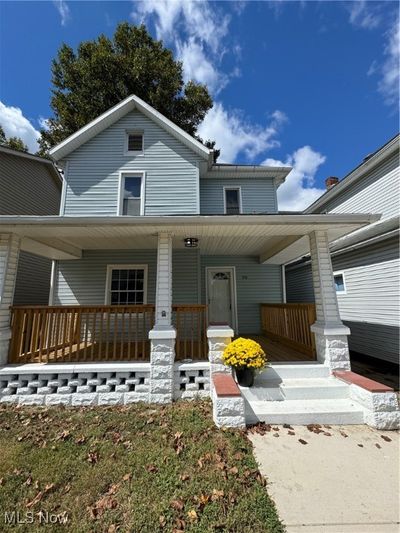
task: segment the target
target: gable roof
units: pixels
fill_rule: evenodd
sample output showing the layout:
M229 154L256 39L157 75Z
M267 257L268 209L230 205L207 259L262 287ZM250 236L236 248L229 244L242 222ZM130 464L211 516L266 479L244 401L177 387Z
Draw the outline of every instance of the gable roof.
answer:
M5 154L30 160L34 161L41 164L46 165L57 185L57 186L61 188L63 179L60 173L56 167L53 161L30 153L14 149L4 145L0 145L0 153L5 153Z
M152 107L140 98L135 95L131 95L93 120L50 150L50 155L56 160L60 160L124 116L124 115L133 110L137 109L183 143L193 150L199 155L211 163L213 150L210 150L197 140Z
M320 196L317 200L304 210L304 213L309 214L318 212L330 201L343 191L349 188L352 184L361 179L378 164L388 157L393 155L399 147L400 134L397 134L374 152L366 157L360 164L335 185Z

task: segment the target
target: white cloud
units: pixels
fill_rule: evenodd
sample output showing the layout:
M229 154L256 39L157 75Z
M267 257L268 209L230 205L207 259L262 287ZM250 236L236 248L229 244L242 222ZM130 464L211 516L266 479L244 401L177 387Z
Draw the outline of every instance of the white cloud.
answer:
M187 42L176 42L178 60L182 60L184 67L184 79L186 83L189 80L195 80L200 83L205 84L212 93L217 94L227 84L229 80L228 76L221 72L218 72L210 60L206 58L205 52L203 46L197 42L191 37Z
M227 36L230 19L228 15L222 13L221 9L212 8L207 1L202 2L190 0L145 0L138 2L133 2L134 8L131 15L135 22L153 20L155 25L157 37L175 48L178 59L183 62L184 77L185 81L191 79L207 85L212 93L217 94L229 82L229 76L220 71L219 66L226 50L223 45L223 39Z
M40 134L33 126L27 118L23 116L22 110L20 108L6 105L0 101L0 125L2 126L7 137L20 137L27 146L30 152L36 152L38 149L38 141Z
M53 3L59 13L61 20L61 26L65 26L70 19L71 18L69 6L65 0L54 0Z
M398 108L399 96L400 74L400 33L399 20L397 17L387 34L387 43L385 49L385 60L381 68L381 80L379 81L378 88L381 93L384 97L387 104L394 105Z
M216 139L217 147L221 149L220 162L234 162L240 154L244 154L247 160L252 160L270 148L279 146L276 136L281 126L288 119L282 111L276 111L271 115L269 124L264 127L260 125L249 122L244 119L241 112L237 111L227 111L220 102L216 102L213 107L208 113L198 130L199 135L205 140L212 139Z
M381 22L381 16L378 10L379 6L371 2L367 2L364 0L358 0L347 5L349 10L349 22L355 26L360 27L366 29L373 29L379 26Z
M265 160L262 164L269 166L291 166L294 168L287 177L285 182L278 188L278 204L279 210L286 211L299 211L304 209L325 192L323 189L315 187L315 176L319 168L325 161L326 157L314 150L309 146L303 146L287 157L284 162L269 158Z
M41 115L38 120L38 122L40 126L43 130L48 131L49 129L49 124L48 120L50 120L43 117Z

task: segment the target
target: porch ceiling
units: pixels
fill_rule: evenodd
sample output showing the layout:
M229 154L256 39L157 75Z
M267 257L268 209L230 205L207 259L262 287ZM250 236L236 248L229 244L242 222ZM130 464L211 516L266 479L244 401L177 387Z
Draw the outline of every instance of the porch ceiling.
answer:
M258 255L263 263L282 264L308 253L309 249L308 234L316 230L327 231L329 241L335 240L355 230L378 220L380 215L359 214L311 215L277 215L204 216L134 217L64 217L52 216L44 217L20 216L0 217L0 233L14 233L22 236L22 249L53 259L75 259L80 257L83 249L152 249L157 247L157 234L161 232L172 233L174 249L184 248L183 238L188 237L195 237L199 239L200 253L204 255Z

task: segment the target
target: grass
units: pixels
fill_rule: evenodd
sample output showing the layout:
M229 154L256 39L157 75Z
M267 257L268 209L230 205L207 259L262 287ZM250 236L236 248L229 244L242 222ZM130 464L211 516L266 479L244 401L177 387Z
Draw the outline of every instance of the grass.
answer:
M279 533L284 531L254 459L250 442L243 431L219 431L212 422L210 402L179 402L169 406L155 407L139 403L133 406L74 409L58 407L40 408L0 406L0 531L33 531L114 532L209 532L218 531L244 533L270 532ZM33 520L32 524L6 524L4 513L18 512L20 521ZM67 519L65 524L55 523L45 526L44 521L52 513L59 520ZM8 514L9 520L17 517Z

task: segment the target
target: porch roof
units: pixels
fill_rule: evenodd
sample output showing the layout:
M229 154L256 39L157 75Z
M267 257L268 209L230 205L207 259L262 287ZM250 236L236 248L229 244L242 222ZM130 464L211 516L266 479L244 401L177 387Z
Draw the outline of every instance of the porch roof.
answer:
M21 249L52 259L76 259L81 257L82 250L105 249L152 249L157 247L157 234L163 232L172 233L174 248L184 248L184 237L198 237L200 253L204 255L258 255L261 263L283 264L309 253L309 234L316 230L326 231L330 242L350 233L357 229L377 221L381 215L363 214L270 214L268 215L219 215L161 216L155 217L107 216L103 217L91 216L0 216L0 233L13 233L22 237Z

